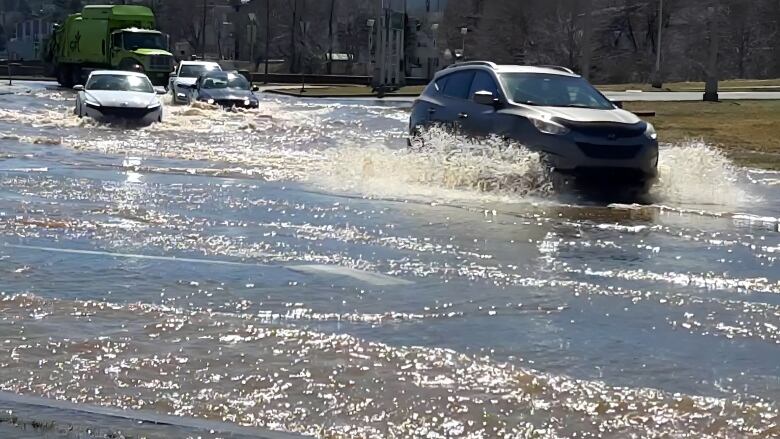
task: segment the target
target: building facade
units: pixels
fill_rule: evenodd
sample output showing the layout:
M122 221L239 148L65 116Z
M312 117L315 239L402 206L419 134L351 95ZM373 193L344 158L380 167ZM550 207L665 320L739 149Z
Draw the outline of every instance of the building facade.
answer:
M53 24L48 19L42 18L35 18L17 22L14 30L7 42L6 47L7 57L12 60L36 60L40 58L44 42L51 34L53 30Z

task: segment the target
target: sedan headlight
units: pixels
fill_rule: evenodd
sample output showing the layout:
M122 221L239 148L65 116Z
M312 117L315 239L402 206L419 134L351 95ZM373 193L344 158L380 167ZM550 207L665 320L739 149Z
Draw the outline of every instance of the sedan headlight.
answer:
M645 136L655 141L658 137L657 133L654 127L651 123L647 123L647 126L645 132Z
M568 133L569 129L558 123L550 120L546 120L534 118L529 118L532 124L541 132L546 134L557 135L564 135Z
M213 105L215 102L215 100L211 98L206 101L209 105Z
M84 102L86 106L94 108L99 108L100 106L101 105L97 103L89 100L85 100Z
M245 99L247 100L244 100L244 104L245 106L249 106L251 102L249 99Z
M153 102L148 105L147 108L149 109L153 109L157 108L161 106L161 104L158 100L157 102Z

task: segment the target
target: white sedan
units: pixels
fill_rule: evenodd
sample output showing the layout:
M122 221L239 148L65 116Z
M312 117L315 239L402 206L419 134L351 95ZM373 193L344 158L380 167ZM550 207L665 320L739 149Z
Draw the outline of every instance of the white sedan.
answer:
M197 61L181 61L175 71L171 76L169 85L169 89L173 95L173 102L177 104L187 104L190 100L191 88L196 82L199 76L210 71L220 71L222 70L219 64L215 62Z
M78 91L74 113L80 117L88 117L100 120L130 120L144 123L161 122L163 118L163 109L158 94L166 94L164 89L154 87L147 76L142 73L123 71L95 71L90 74L85 86L78 85L73 88Z

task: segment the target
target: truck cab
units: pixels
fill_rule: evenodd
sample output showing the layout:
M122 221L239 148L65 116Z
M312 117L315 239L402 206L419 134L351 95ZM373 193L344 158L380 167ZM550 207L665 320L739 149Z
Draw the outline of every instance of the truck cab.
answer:
M111 32L110 55L110 65L116 69L143 72L148 76L154 85L167 85L170 73L175 67L172 54L167 51L169 39L167 35L155 30L135 28L128 28Z
M155 29L155 18L153 13L148 7L133 5L89 5L80 13L70 15L62 25L57 27L48 43L44 58L51 72L55 75L62 86L71 87L76 84L83 84L84 79L91 71L101 69L129 70L145 73L155 85L167 86L169 75L174 68L173 55L167 50L169 41L166 35Z

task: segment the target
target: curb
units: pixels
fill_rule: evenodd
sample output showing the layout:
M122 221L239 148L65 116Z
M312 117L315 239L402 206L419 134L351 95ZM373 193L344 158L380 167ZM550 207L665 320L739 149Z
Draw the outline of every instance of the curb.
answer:
M54 410L58 412L67 412L91 415L85 418L85 423L89 421L96 426L105 427L110 424L111 419L158 425L184 428L199 431L231 435L249 439L301 439L307 437L302 435L289 433L277 432L257 427L245 427L225 422L158 414L143 411L118 409L85 404L81 404L35 396L26 396L0 390L0 407L6 408L10 405L17 409L24 407ZM36 419L30 422L45 423L48 421Z
M385 99L389 99L401 97L409 98L410 97L415 98L420 96L419 94L407 93L394 93L388 94L383 97L377 96L379 95L367 93L344 95L316 94L318 93L307 94L303 95L297 92L275 89L270 89L263 92L267 93L288 96L302 98L316 98L320 99L325 98L343 99L358 98L372 98L380 100Z

